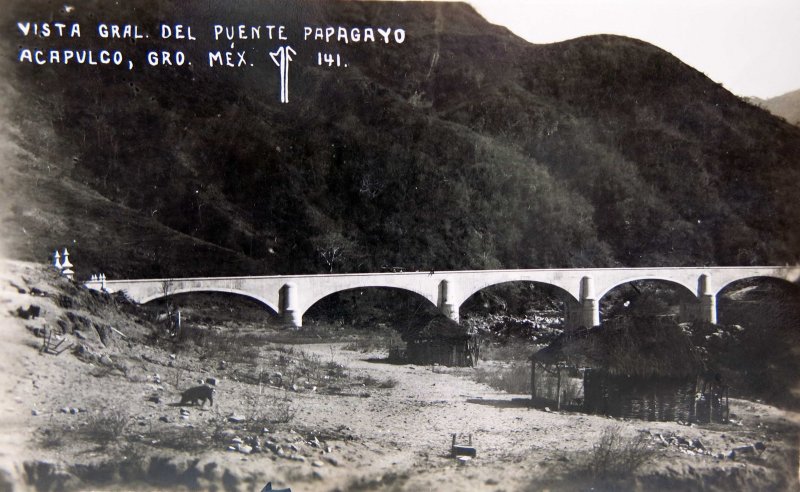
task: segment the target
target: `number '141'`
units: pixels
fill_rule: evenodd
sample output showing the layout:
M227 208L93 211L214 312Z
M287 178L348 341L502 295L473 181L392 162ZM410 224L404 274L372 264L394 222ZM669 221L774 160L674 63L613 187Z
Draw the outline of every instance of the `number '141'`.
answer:
M319 66L325 65L329 66L337 66L335 67L347 66L346 64L342 64L341 58L339 54L335 54L318 52L317 57L317 61Z

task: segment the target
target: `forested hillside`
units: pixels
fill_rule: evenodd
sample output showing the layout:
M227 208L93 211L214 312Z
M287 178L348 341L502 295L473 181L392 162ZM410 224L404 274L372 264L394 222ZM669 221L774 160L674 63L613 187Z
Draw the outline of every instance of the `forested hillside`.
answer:
M800 130L735 96L663 50L636 40L612 36L593 36L550 45L533 45L480 18L470 7L460 4L337 2L193 2L190 7L179 1L77 2L70 13L50 1L15 2L4 14L6 130L18 150L8 153L4 188L12 207L5 224L15 257L42 260L58 245L72 245L84 268L128 276L356 271L601 266L781 264L800 260L800 201L795 190L800 178ZM20 45L32 43L10 27L21 19L77 22L90 27L103 20L136 24L154 35L160 22L189 23L206 36L211 22L283 23L301 49L290 70L291 101L282 105L277 97L278 71L266 55L272 44L241 43L260 62L243 69L208 68L203 42L158 41L158 46L184 50L196 62L192 66L119 68L18 63ZM301 40L305 26L401 26L406 35L403 43L326 43ZM105 41L141 61L157 42L151 39ZM316 64L316 50L338 51L348 63L348 68ZM39 39L40 46L93 44L93 31L76 40Z

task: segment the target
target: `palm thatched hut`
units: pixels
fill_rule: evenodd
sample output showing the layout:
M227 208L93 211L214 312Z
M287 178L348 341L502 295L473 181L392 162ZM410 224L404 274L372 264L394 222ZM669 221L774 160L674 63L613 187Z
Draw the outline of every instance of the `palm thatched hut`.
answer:
M470 367L477 365L479 350L478 340L476 334L471 332L465 327L443 315L439 314L434 316L416 316L411 318L402 332L402 337L406 342L405 358L408 362L416 364L437 364L449 366Z
M606 322L598 327L566 333L532 357L532 373L533 399L542 398L537 393L536 373L556 372L558 380L555 406L574 403L584 411L619 417L666 421L725 420L727 416L727 392L719 376L709 372L707 350L697 342L699 332L708 327L676 323L671 317L621 317ZM577 402L566 401L560 388L564 370L583 373L582 398Z

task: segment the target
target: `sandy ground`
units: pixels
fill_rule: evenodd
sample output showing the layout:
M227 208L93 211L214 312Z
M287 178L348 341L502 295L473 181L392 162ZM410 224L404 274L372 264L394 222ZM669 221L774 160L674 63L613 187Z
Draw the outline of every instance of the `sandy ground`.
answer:
M0 390L3 396L0 400L0 466L4 475L11 481L17 482L21 481L21 463L33 456L28 444L31 437L32 426L30 421L31 403L35 391L35 377L38 354L32 349L30 339L21 320L12 316L12 312L27 301L29 296L18 291L22 286L22 273L25 269L20 265L5 264L0 270L0 331L2 338L0 345Z
M121 459L108 448L68 442L54 448L41 445L41 430L48 428L79 428L97 416L123 412L129 420L126 438L210 427L232 415L246 415L255 403L269 397L287 398L295 415L290 422L269 428L260 438L281 443L294 460L271 453L243 454L218 445L190 453L154 447L152 453L178 462L198 458L201 466L210 463L240 478L230 489L260 490L267 481L296 491L371 490L538 490L548 477L570 474L608 426L619 426L627 436L647 430L657 457L639 472L642 476L674 478L675 490L695 489L723 490L753 483L782 487L797 470L798 425L792 422L793 416L768 405L737 400L732 403L737 425L688 426L672 422L623 421L597 416L526 408L512 399L527 397L499 392L468 378L471 370L369 362L369 358L382 355L344 350L340 342L292 346L296 357L300 350L324 363L331 362L343 367L350 382L369 377L397 382L390 388L349 386L337 393L302 385L295 390L268 384L260 386L238 381L231 370L222 371L208 360L195 360L120 339L106 347L95 343L97 351L128 367L125 376L70 354L39 355L40 340L31 333L31 327L55 324L65 311L50 297L32 296L29 290L35 286L52 291L58 288L39 266L7 261L0 270L0 331L0 377L4 398L0 399L0 462L7 484L21 490L28 488L24 462L46 461L63 467ZM219 379L213 407L191 408L184 419L175 403L180 389L210 375ZM470 435L478 456L464 464L450 456L451 435L457 432L462 442ZM658 435L700 440L708 453L698 454L678 445L663 445ZM136 485L114 481L100 485L70 482L76 488L107 489L160 488L152 483ZM765 452L733 459L716 457L757 441L766 444ZM26 308L34 302L42 308L42 316L26 321L14 314L18 307ZM242 435L242 431L231 423L228 435ZM320 436L321 446L309 445L311 435ZM154 392L164 396L160 402L147 401ZM201 488L216 486L213 480L201 483ZM66 408L80 409L77 414L61 411ZM162 379L158 384L152 379L157 372Z

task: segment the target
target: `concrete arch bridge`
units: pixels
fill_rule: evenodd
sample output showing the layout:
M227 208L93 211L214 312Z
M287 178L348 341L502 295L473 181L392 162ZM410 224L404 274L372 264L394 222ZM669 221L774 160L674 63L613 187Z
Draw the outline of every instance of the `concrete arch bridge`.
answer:
M627 268L537 269L376 273L260 276L112 280L93 280L86 283L86 287L111 292L123 292L134 301L144 303L172 295L195 292L226 292L250 297L266 305L294 327L301 327L303 314L317 302L332 294L350 289L378 287L402 289L421 295L456 322L459 318L459 308L469 297L485 288L502 283L524 281L552 285L566 292L575 302L567 317L567 324L574 326L597 326L600 322L599 299L616 287L636 280L661 280L682 286L699 299L699 310L693 318L715 323L717 319L716 296L726 285L745 279L763 277L780 279L796 285L800 284L800 266L767 267L697 267Z

